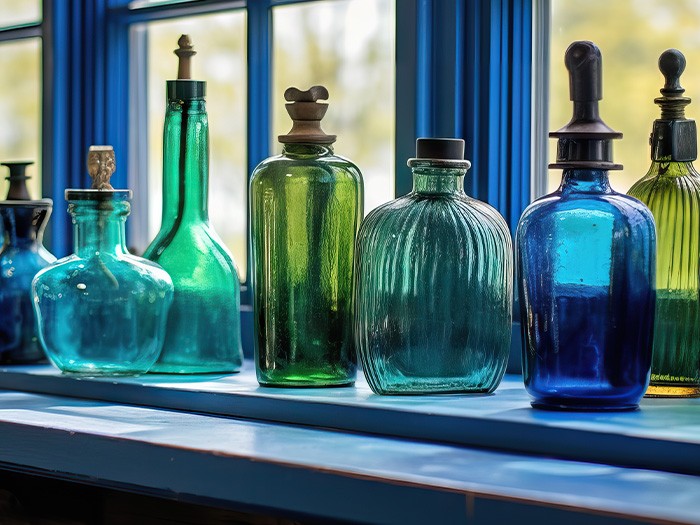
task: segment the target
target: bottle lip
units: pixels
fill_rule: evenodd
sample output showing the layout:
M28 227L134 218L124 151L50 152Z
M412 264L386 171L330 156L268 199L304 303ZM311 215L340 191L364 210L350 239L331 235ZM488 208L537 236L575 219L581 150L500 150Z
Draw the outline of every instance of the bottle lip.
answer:
M193 80L187 79L181 79L177 80L170 80L166 81L166 88L167 98L169 101L178 100L203 100L206 96L206 81Z
M132 190L126 189L109 190L91 189L71 189L65 189L65 200L70 201L96 201L100 202L109 201L130 201L133 195Z
M6 200L0 201L0 208L5 207L17 208L21 208L52 207L53 205L53 200L48 198L32 200Z
M468 170L471 166L471 162L469 160L449 159L412 158L407 160L407 166L412 167L437 167Z

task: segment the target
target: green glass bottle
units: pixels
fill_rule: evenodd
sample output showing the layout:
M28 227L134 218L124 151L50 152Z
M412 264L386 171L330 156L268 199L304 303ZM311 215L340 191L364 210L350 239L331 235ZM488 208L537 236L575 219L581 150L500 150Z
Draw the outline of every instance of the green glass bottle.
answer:
M697 157L697 134L695 121L685 118L684 108L691 100L683 96L684 90L680 85L679 78L685 67L685 57L678 50L667 50L660 57L659 66L666 80L661 97L654 99L661 108L661 118L654 122L650 143L652 162L648 173L629 190L629 194L645 203L653 213L657 228L657 290L656 313L651 379L646 395L654 397L700 397L700 325L699 310L700 204L700 175L691 164Z
M250 181L251 245L254 297L254 335L257 377L261 385L298 386L336 386L353 384L355 378L356 364L352 326L353 263L355 238L363 212L363 182L359 169L348 160L334 155L332 146L336 137L324 133L319 126L328 106L315 101L328 98L328 91L319 85L303 92L291 87L285 92L286 108L294 122L292 130L278 139L283 145L283 154L263 161L255 170Z
M161 265L171 276L175 290L173 303L169 314L166 338L161 356L150 371L161 373L218 373L239 371L242 361L240 330L240 285L236 268L231 255L214 231L208 219L208 123L204 97L206 82L189 80L189 59L194 53L188 36L183 35L178 42L180 48L174 52L181 58L177 80L167 82L167 105L164 134L163 179L163 209L161 229L143 256Z

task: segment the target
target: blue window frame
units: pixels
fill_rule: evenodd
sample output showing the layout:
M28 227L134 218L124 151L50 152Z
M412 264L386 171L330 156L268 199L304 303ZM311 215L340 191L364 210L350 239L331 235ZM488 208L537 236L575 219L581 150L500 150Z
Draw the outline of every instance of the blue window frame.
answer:
M410 191L412 180L404 161L413 155L416 136L453 136L465 138L472 165L467 192L495 206L505 216L513 231L531 195L531 93L533 0L399 0L396 9L396 85L395 188L397 196ZM129 114L130 78L129 31L131 24L236 9L246 9L248 66L247 157L248 173L270 153L271 113L272 9L277 5L334 0L205 0L186 2L134 2L130 0L44 0L44 80L45 90L44 191L55 199L57 210L53 217L51 248L58 256L70 252L71 226L66 213L61 213L64 187L85 184L84 153L93 142L114 144L119 167L129 166L130 133ZM115 183L126 186L127 169L121 168L115 175ZM250 289L243 284L242 305L250 305Z

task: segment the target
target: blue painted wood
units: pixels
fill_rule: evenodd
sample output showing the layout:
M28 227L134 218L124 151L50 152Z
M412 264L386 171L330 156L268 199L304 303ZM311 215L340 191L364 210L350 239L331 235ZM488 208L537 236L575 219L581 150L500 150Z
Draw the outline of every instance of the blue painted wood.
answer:
M200 503L272 510L289 515L367 523L468 523L472 524L517 523L617 524L628 523L697 523L700 481L698 477L489 452L450 446L300 427L230 419L13 392L0 392L0 468L7 468Z
M700 399L675 400L651 399L643 401L641 410L627 413L581 413L545 412L532 409L519 377L508 375L494 396L441 396L385 397L373 395L362 378L354 388L308 389L263 388L258 386L251 361L246 363L241 374L226 376L190 376L184 377L149 375L140 378L96 379L61 375L55 368L46 365L5 368L0 371L0 388L206 413L431 441L608 464L700 475Z

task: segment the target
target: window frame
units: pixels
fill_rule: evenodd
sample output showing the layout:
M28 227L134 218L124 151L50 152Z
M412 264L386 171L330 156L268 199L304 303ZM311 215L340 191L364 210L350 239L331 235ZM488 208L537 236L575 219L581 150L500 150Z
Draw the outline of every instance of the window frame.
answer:
M398 0L396 7L396 53L395 192L397 196L411 191L412 176L404 161L414 155L415 139L422 136L460 137L466 139L466 154L473 164L466 183L467 193L491 204L503 214L513 233L520 215L531 199L531 130L533 33L534 0ZM106 143L114 145L118 168L113 178L115 184L126 187L128 172L146 168L131 152L135 147L130 100L134 97L133 82L138 77L130 57L132 24L246 8L248 68L247 167L249 176L256 165L270 154L272 83L272 9L277 6L324 0L204 0L132 8L130 0L43 0L44 78L43 189L56 203L49 245L57 257L69 254L72 236L70 217L61 212L64 188L88 183L83 158L89 144ZM247 356L252 352L252 295L248 281L241 288L243 340ZM143 228L143 224L134 222L132 228Z

